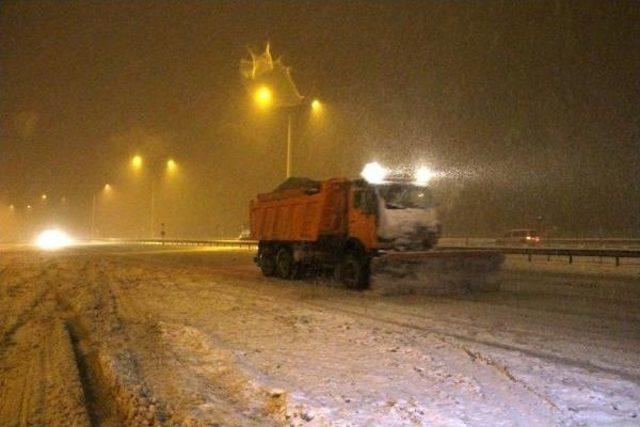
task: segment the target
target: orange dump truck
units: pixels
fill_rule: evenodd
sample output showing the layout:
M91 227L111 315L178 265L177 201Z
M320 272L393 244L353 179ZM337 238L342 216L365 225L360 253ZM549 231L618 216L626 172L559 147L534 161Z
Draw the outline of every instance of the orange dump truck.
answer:
M256 260L264 275L292 279L301 277L310 271L331 271L349 288L362 289L372 285L429 288L435 291L449 292L454 287L473 287L478 284L486 285L488 276L498 270L503 258L502 254L490 251L443 251L435 250L441 230L430 188L407 180L397 180L373 185L362 179L350 180L341 178L318 181L305 178L290 178L273 192L258 195L250 204L251 237L259 242Z

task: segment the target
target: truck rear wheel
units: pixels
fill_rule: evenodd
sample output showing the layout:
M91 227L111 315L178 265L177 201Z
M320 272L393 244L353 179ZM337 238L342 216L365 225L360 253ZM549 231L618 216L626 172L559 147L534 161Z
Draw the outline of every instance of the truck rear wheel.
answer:
M295 278L296 274L296 266L294 261L293 254L288 248L283 247L278 250L276 257L276 268L277 276L284 279L291 279Z
M265 254L263 253L260 257L260 268L264 276L269 277L273 277L276 273L276 263L275 256L270 253Z
M337 275L340 281L349 289L365 289L368 285L368 260L366 256L348 252L337 268Z

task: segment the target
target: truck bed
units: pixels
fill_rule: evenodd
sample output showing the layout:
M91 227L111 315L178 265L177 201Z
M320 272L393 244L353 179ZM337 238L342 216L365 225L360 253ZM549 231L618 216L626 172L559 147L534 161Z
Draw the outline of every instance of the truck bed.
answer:
M323 182L317 192L307 192L303 189L292 189L262 194L252 201L250 206L251 226L251 237L256 240L263 241L316 241L322 236L329 236L345 234L347 230L346 217L345 213L347 200L346 180L337 179Z

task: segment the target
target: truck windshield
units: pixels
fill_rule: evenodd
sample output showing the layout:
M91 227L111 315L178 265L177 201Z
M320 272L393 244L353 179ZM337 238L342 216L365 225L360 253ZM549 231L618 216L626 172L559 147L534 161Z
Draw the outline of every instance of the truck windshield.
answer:
M409 208L426 209L432 207L433 203L431 192L428 188L410 185L394 184L387 185L378 186L378 191L380 196L384 201L388 209L400 209Z

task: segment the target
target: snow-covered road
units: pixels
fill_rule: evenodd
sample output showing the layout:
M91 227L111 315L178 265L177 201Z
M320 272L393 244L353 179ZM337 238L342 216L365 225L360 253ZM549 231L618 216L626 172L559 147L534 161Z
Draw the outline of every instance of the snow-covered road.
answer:
M501 292L458 296L383 296L370 292L350 292L323 280L299 282L263 278L251 262L252 253L163 247L103 245L46 253L24 249L0 248L0 424L73 424L292 425L525 425L640 424L640 269L635 265L617 268L593 263L583 266L509 259L502 274Z

